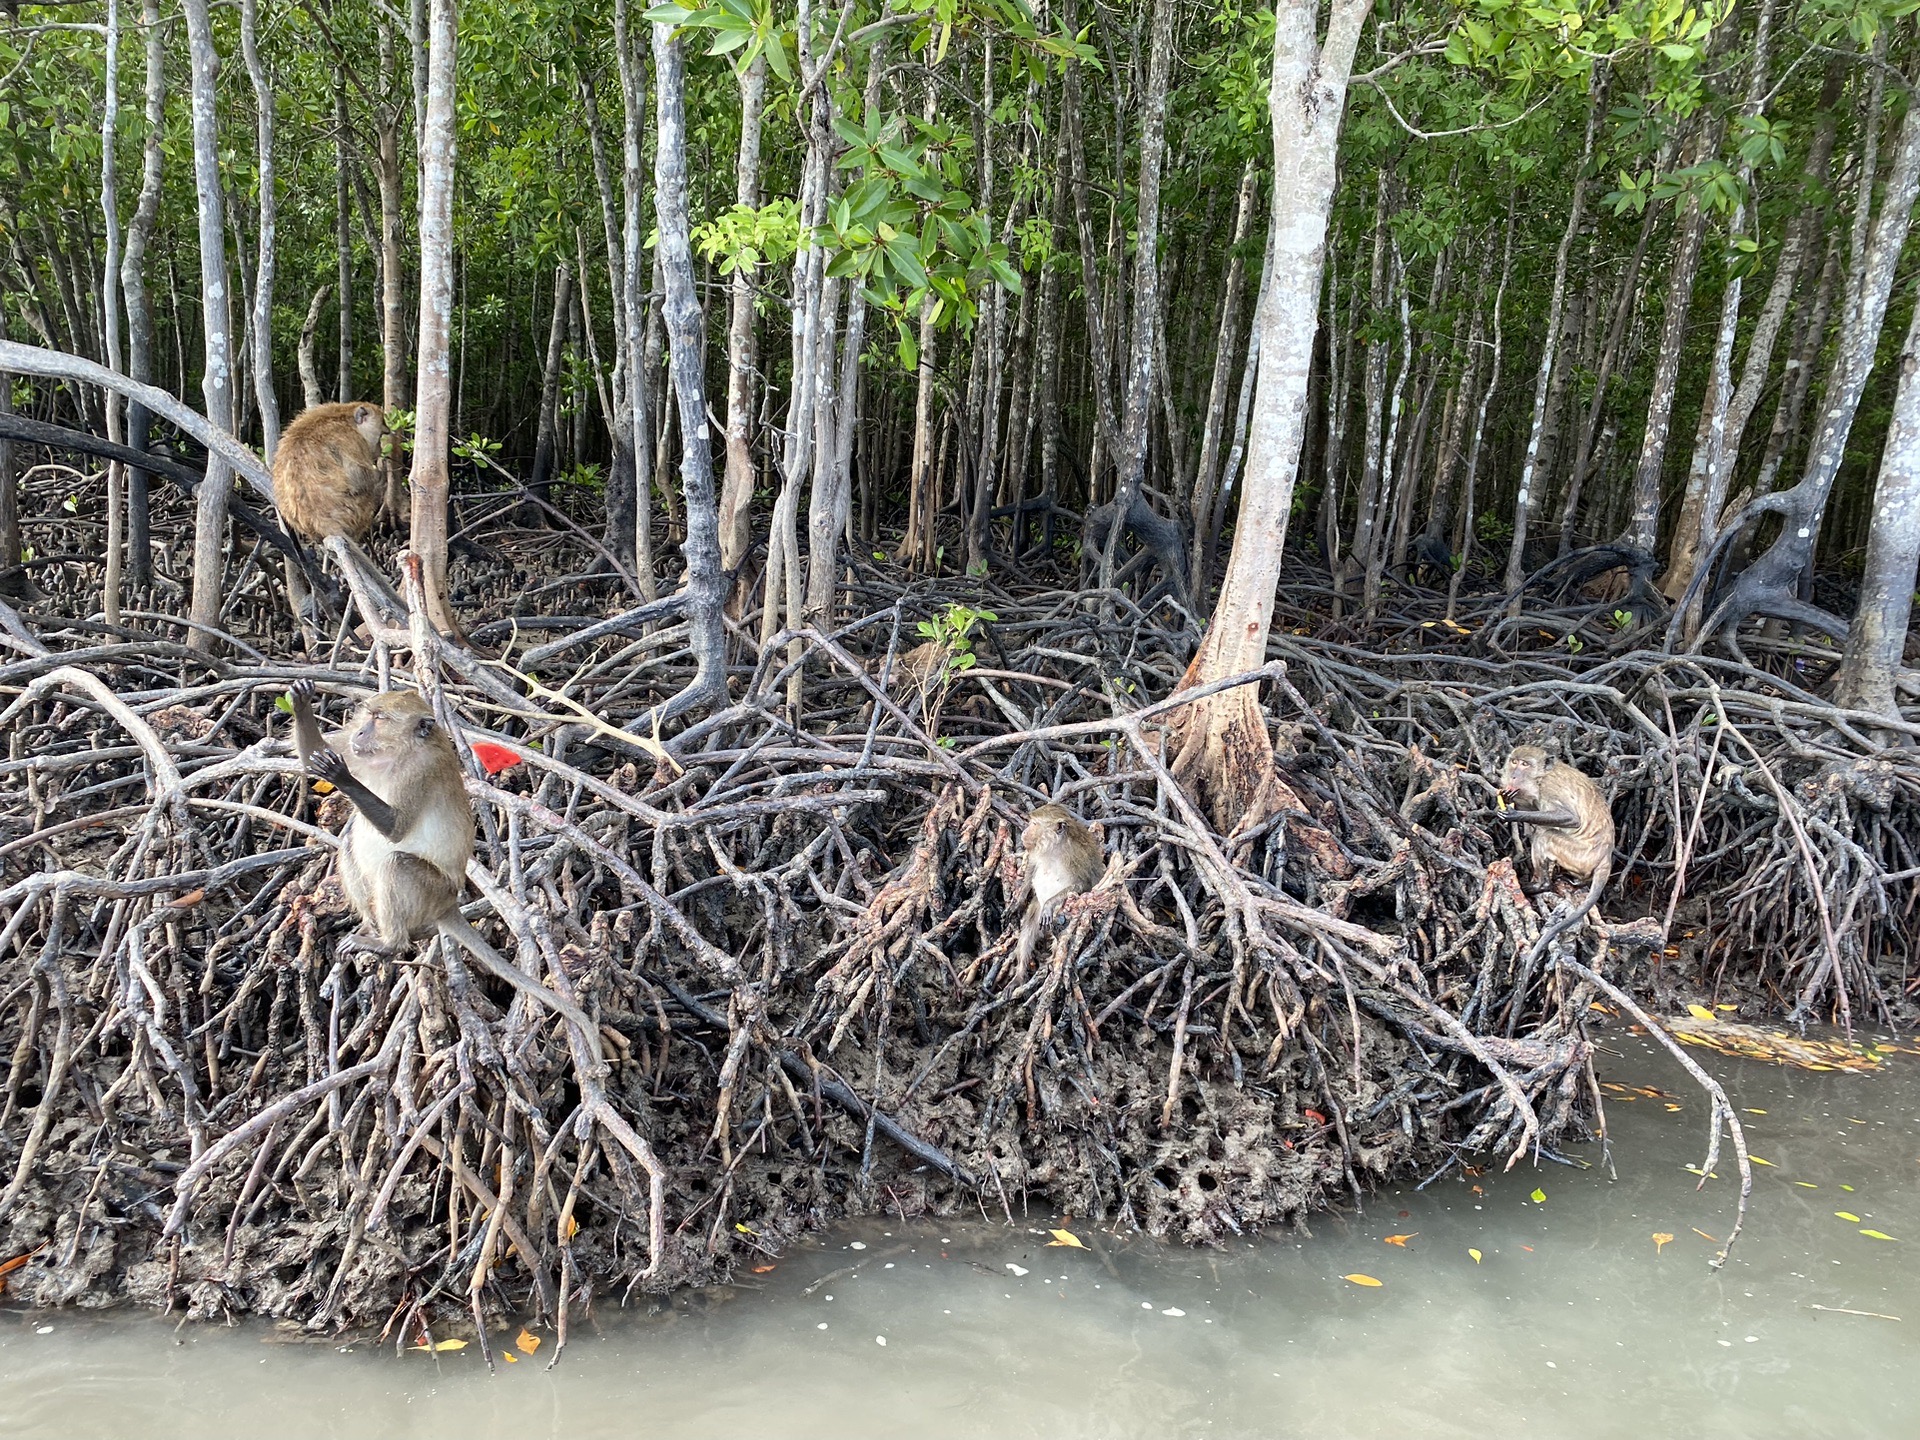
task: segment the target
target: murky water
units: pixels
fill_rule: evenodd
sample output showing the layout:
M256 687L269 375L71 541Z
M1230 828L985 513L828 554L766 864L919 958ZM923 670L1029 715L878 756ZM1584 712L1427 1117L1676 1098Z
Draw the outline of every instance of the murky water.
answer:
M546 1368L552 1342L489 1377L474 1349L437 1356L279 1343L266 1326L176 1328L151 1318L0 1312L0 1434L28 1437L489 1437L998 1436L1552 1437L1914 1437L1920 1420L1920 1060L1898 1056L1884 1075L1811 1074L1705 1056L1742 1108L1759 1166L1750 1223L1725 1271L1707 1269L1732 1218L1733 1167L1696 1194L1705 1104L1673 1064L1629 1041L1607 1078L1669 1092L1610 1104L1616 1175L1554 1166L1440 1181L1425 1192L1380 1195L1360 1214L1320 1217L1310 1239L1259 1240L1223 1253L1175 1251L1070 1227L1095 1249L1050 1247L1043 1217L1007 1226L863 1224L794 1251L749 1285L644 1319L603 1307L596 1330L578 1329L558 1369Z

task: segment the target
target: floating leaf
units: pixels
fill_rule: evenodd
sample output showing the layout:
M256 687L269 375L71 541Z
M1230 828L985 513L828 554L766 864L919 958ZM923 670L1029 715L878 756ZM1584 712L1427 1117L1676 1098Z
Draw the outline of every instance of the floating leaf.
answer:
M1380 1287L1385 1283L1374 1277L1359 1273L1355 1273L1340 1277L1358 1286L1374 1288Z
M773 1271L777 1266L769 1264L767 1265L757 1266L751 1267L751 1273L756 1274L764 1274Z
M1479 1249L1470 1247L1467 1252L1476 1264L1480 1264L1482 1260L1482 1253Z
M1793 1184L1801 1188L1818 1189L1818 1185L1809 1182L1797 1181Z
M468 1342L462 1339L449 1339L436 1342L430 1347L424 1343L411 1348L417 1351L426 1352L430 1350L434 1352L458 1351L466 1348Z
M1774 1169L1773 1162L1764 1159L1755 1155L1750 1154L1748 1158L1752 1164L1762 1165Z
M1656 1247L1657 1255L1661 1252L1666 1244L1672 1242L1674 1237L1671 1233L1663 1232L1654 1232L1651 1237Z
M1757 1115L1766 1115L1770 1112L1764 1109L1758 1109L1749 1107L1745 1109L1745 1113Z
M1844 1183L1839 1186L1844 1192L1853 1193L1855 1187Z
M532 1355L539 1349L542 1342L540 1337L533 1334L527 1329L523 1327L515 1339L515 1346L523 1354Z
M1685 1009L1695 1018L1704 1022L1714 1022L1717 1018L1715 1012L1697 1004L1688 1004Z
M1048 1248L1056 1247L1075 1248L1087 1248L1078 1238L1069 1231L1062 1229L1056 1229L1049 1232L1053 1238L1048 1242Z
M1383 1237L1384 1243L1404 1248L1409 1240L1416 1237L1419 1232L1413 1232L1409 1234L1399 1234Z
M472 744L473 753L488 775L492 776L521 763L520 757L512 751L498 744L487 741L477 741Z
M1547 1196L1543 1189L1537 1188L1531 1194L1530 1199L1537 1204L1543 1204L1547 1201Z
M1894 1238L1876 1229L1862 1228L1859 1232L1869 1238L1897 1243Z
M1848 1222L1858 1224L1862 1218L1853 1213L1845 1211L1834 1211L1836 1217Z
M518 1358L510 1352L503 1352L502 1357L505 1362L511 1364L518 1363Z

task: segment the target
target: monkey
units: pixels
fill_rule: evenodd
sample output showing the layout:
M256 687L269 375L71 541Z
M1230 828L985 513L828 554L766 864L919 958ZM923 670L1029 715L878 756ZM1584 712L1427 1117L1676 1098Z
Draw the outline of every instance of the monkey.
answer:
M310 406L289 424L278 442L273 461L275 505L289 530L301 541L317 545L341 536L357 552L380 514L387 495L380 450L388 432L381 407L370 402L344 402ZM304 584L296 584L290 574L289 587L296 610L308 608ZM371 576L379 578L379 571L362 554L358 556Z
M1530 808L1504 810L1504 818L1531 825L1530 855L1536 884L1544 887L1557 867L1576 880L1591 880L1585 898L1575 909L1551 922L1530 951L1528 959L1543 952L1550 941L1572 927L1594 908L1610 876L1615 832L1609 805L1598 786L1585 774L1566 762L1554 761L1538 746L1517 746L1510 752L1497 783L1502 793Z
M336 864L342 888L356 914L388 953L402 951L412 942L441 932L458 941L492 974L567 1019L580 1031L598 1063L605 1064L597 1027L575 1003L536 982L497 953L460 914L458 907L475 841L475 822L454 744L421 696L399 690L362 699L345 728L323 736L314 716L314 682L302 678L291 687L295 748L308 775L332 785L355 809L342 836Z
M1024 975L1036 947L1044 917L1058 899L1091 890L1103 870L1102 843L1094 831L1059 804L1048 803L1035 809L1020 838L1031 895L1021 923L1017 951L1018 973Z
M275 503L284 521L301 539L314 543L339 535L360 543L371 530L384 498L384 479L381 473L381 444L388 431L380 407L367 401L310 406L288 425L278 443L273 462Z

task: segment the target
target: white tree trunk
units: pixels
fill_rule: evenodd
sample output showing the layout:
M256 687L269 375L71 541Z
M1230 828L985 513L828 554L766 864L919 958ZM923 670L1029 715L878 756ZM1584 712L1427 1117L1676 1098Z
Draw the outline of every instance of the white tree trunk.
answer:
M233 423L233 395L227 265L224 242L224 210L218 160L216 78L219 70L207 0L183 0L189 50L194 167L197 194L204 343L203 393L208 421L220 431L231 433ZM224 547L227 505L232 486L232 469L215 455L211 455L197 501L188 644L191 649L209 649L220 620L224 590Z
M1272 219L1274 258L1270 284L1259 309L1260 360L1235 539L1216 609L1185 683L1201 684L1256 668L1264 661L1298 462L1307 422L1308 383L1317 325L1327 228L1337 177L1337 143L1354 52L1371 7L1367 0L1332 0L1325 45L1318 40L1316 0L1278 0L1269 105L1275 149ZM1244 811L1271 769L1271 742L1255 688L1241 685L1197 703L1186 722L1179 766L1207 793L1216 819Z
M428 618L435 627L448 634L459 634L447 595L447 565L451 389L450 344L453 302L453 242L452 209L456 151L454 116L457 19L456 0L430 0L426 112L421 132L424 144L420 157L420 291L416 417L411 475L411 548L421 559Z

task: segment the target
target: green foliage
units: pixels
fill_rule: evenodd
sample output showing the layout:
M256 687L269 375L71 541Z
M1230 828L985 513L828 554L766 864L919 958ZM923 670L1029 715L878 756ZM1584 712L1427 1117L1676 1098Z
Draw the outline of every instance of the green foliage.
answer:
M992 611L974 609L958 602L952 602L931 619L918 622L916 629L923 639L941 644L948 652L947 669L949 673L969 669L976 663L971 638L974 627L979 622L995 623L999 617Z
M692 240L698 252L710 262L716 262L722 275L732 275L738 268L751 271L764 263L779 263L791 257L799 247L801 227L797 201L787 197L776 197L757 209L736 204L692 230Z

